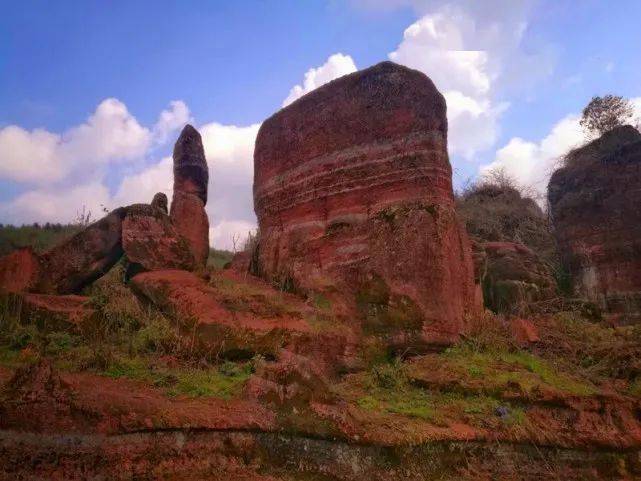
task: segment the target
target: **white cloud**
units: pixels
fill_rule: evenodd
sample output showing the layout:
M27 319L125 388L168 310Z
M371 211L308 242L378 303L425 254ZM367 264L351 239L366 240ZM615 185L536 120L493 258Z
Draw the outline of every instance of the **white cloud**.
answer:
M234 250L238 251L242 250L244 243L247 238L249 233L256 231L256 223L242 220L227 220L223 219L210 227L210 244L217 249Z
M498 136L500 115L507 109L508 104L504 102L493 104L488 100L482 98L478 100L466 96L458 91L446 91L444 95L447 103L447 113L449 126L448 139L448 145L450 153L457 153L471 160L477 151L481 151L493 146Z
M124 161L141 157L146 153L150 145L151 139L150 131L146 128L141 126L135 118L129 113L125 104L114 98L109 98L101 102L94 113L89 118L87 122L71 129L63 135L60 146L61 156L75 163L88 162Z
M253 155L255 142L260 124L244 126L225 125L213 122L199 127L210 172L209 197L207 207L213 234L209 237L214 247L232 249L232 234L238 234L243 241L249 230L255 229L256 221L253 209Z
M448 2L411 2L417 11L425 13L421 18L407 28L397 49L389 54L390 60L422 71L432 79L437 87L444 95L448 104L449 146L450 153L472 159L477 152L483 151L494 145L499 134L501 114L510 106L507 102L499 100L503 89L519 76L514 71L513 65L530 65L529 71L549 72L549 67L534 69L537 64L542 64L544 58L523 53L521 46L527 27L527 19L530 2L513 0L508 1L496 0L488 3L459 0Z
M580 114L570 114L559 121L553 126L549 134L539 141L528 141L518 137L513 138L504 146L496 151L495 161L480 167L479 172L481 176L494 169L502 168L522 186L533 190L541 199L545 198L549 178L559 164L560 158L570 150L584 143L587 139L585 133L579 124ZM634 107L636 118L641 118L641 97L630 99Z
M522 186L533 189L535 193L544 198L549 177L558 165L560 158L571 149L585 142L585 135L579 124L579 115L568 115L554 125L550 133L539 142L527 141L518 137L513 138L503 147L497 151L495 159L492 163L482 166L479 171L481 176L492 170L501 168Z
M165 193L170 201L172 196L173 188L173 161L171 157L165 157L158 163L147 168L141 172L124 177L110 204L112 206L122 206L137 203L150 203L157 192Z
M59 180L67 174L67 167L60 163L57 153L58 146L60 142L60 136L49 132L43 129L36 129L30 132L18 126L11 125L0 129L0 178L21 182L31 181L38 182L50 182Z
M40 223L53 222L68 223L74 221L83 209L92 213L91 219L95 220L103 216L103 206L109 206L111 200L107 189L101 182L92 182L87 184L76 186L70 189L59 190L41 189L26 192L7 202L0 203L0 217L3 223L21 224L38 222Z
M203 140L203 144L207 161L215 164L219 162L236 165L244 170L253 172L253 157L255 140L261 124L254 124L246 127L242 127L231 125L225 125L214 122L203 125L199 129Z
M157 122L154 127L154 134L157 141L161 143L165 143L170 135L184 127L184 125L192 121L190 110L184 102L179 100L170 101L170 105L168 109L162 111Z
M396 50L388 55L391 60L422 71L428 75L440 89L455 90L466 96L477 98L489 94L491 79L488 70L488 52L479 50L466 50L465 33L475 30L474 21L462 11L449 8L431 15L426 15L411 25L405 30L402 41Z
M311 68L304 74L304 80L302 85L296 85L291 89L287 98L283 101L282 106L284 107L311 91L335 79L353 72L357 70L356 66L351 56L337 53L330 56L324 64L316 68Z
M102 101L86 122L70 129L62 135L52 133L42 129L36 129L30 132L17 126L11 125L0 130L0 178L21 182L38 183L48 183L60 181L74 171L83 172L91 172L94 167L111 162L129 161L141 157L148 151L151 141L151 132L146 128L141 126L129 112L124 104L116 99L111 98Z

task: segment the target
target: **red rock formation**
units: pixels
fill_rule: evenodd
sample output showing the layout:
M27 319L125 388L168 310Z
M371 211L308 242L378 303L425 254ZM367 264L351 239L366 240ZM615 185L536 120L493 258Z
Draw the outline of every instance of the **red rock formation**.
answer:
M540 338L538 329L532 321L521 318L514 318L510 320L509 325L510 330L514 338L519 345L524 346L535 343L540 342Z
M36 322L40 321L50 329L59 329L64 330L77 328L94 315L95 311L90 305L90 297L74 295L52 295L27 293L20 296L20 303L22 318L27 319L31 322Z
M322 291L349 300L348 305L359 309L367 331L385 335L392 344L447 343L456 340L464 328L464 315L474 308L473 268L468 238L459 225L455 211L447 149L447 125L445 100L425 74L385 61L371 68L338 79L303 97L265 121L258 134L255 151L254 202L260 228L259 259L263 277L303 291Z
M496 312L515 314L521 314L530 309L533 302L547 300L556 296L556 283L551 271L532 250L521 244L509 242L488 242L481 245L486 255L485 266L485 271L481 280L485 304L489 308Z
M146 270L180 269L194 270L197 266L188 241L178 233L171 221L170 217L157 206L144 204L137 204L127 207L127 214L123 222L122 231L122 242L124 253L131 264L127 271L131 274Z
M11 292L15 293L29 290L37 283L40 270L38 257L30 247L18 249L5 256L0 259L0 292Z
M222 282L236 287L229 293L211 286L193 273L179 270L166 270L141 273L132 278L130 285L136 294L142 296L175 319L205 352L214 352L230 357L258 354L275 357L284 349L308 356L316 363L328 369L336 369L351 363L356 339L348 330L329 329L325 330L310 324L304 310L306 305L299 297L284 293L275 293L272 287L254 278L241 280L239 275L230 270L224 270ZM283 297L283 302L289 305L287 309L265 307L270 305L269 298L276 296ZM249 292L251 296L243 296L242 292Z
M106 273L121 257L123 253L121 242L122 222L125 217L127 210L123 207L116 209L106 216L64 242L50 250L40 256L40 273L37 284L30 290L34 292L49 294L69 294L76 293Z
M208 170L200 134L190 125L186 125L175 145L173 154L174 166L174 188L170 214L177 231L188 240L198 265L205 267L209 251L209 221L205 209L207 200L208 178Z
M628 322L641 320L641 135L634 127L624 126L613 130L567 156L566 165L555 172L549 182L548 195L555 232L564 265L571 275L577 293L595 302L606 312L623 314Z

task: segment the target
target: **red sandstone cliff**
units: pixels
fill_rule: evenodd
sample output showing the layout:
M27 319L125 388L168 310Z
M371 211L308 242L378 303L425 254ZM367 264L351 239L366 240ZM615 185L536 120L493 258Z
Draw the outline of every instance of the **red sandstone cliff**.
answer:
M391 343L402 345L454 341L464 328L464 317L474 306L473 266L467 234L461 229L455 212L447 145L446 103L443 97L425 74L388 62L338 79L303 97L265 121L258 134L255 150L254 202L260 229L259 262L263 277L300 290L321 292L336 299L346 299L346 309L360 312L364 330L386 336Z
M555 172L550 180L548 194L555 232L564 265L571 274L577 293L597 303L607 312L622 314L630 321L641 318L641 134L630 125L612 130L596 140L568 155L566 165Z

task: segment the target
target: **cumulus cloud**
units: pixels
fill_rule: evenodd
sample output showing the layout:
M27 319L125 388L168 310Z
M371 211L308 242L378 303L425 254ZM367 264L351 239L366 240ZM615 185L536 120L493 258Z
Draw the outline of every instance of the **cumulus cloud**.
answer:
M5 223L18 224L40 222L38 223L53 222L68 223L74 221L83 210L91 212L93 220L102 217L104 207L109 205L111 200L108 189L101 182L95 181L90 183L63 190L39 189L26 192L7 202L0 203L0 219Z
M528 64L532 67L538 57L524 53L521 47L527 27L529 1L517 1L493 0L488 3L459 0L448 2L411 2L418 11L425 14L406 29L399 45L389 56L391 60L421 71L428 75L445 96L448 104L448 119L450 127L449 144L450 152L471 159L479 152L487 149L495 144L499 133L501 115L510 105L501 99L502 89L515 78L512 66ZM547 67L538 71L550 72ZM527 71L537 71L535 67Z
M18 126L12 125L0 129L0 178L20 182L37 183L48 183L60 181L76 170L88 172L93 167L112 162L128 161L141 157L148 151L151 141L151 133L130 114L124 104L116 99L111 98L102 101L86 122L70 129L61 135L49 132L43 129L28 131Z
M122 180L117 190L110 203L113 206L121 206L136 203L150 203L156 193L161 192L166 194L170 201L173 190L173 162L172 157L165 157L158 163L150 166L138 173L125 176Z
M311 68L305 73L302 85L298 84L291 89L287 98L283 101L282 106L284 107L311 91L337 78L356 71L356 66L351 56L337 53L330 56L324 64L316 68Z
M502 169L522 186L531 189L541 199L545 198L548 182L551 175L558 166L562 156L572 149L584 143L588 140L585 133L579 124L580 114L571 114L556 122L550 132L539 141L530 141L517 137L510 139L506 145L497 150L494 161L480 167L479 174L482 176L493 170ZM635 123L641 116L641 97L630 99L634 109Z
M558 165L560 158L571 149L580 145L586 141L585 135L579 123L579 116L573 114L565 117L556 123L549 134L537 142L528 141L518 137L513 138L504 146L497 151L495 159L492 163L482 166L478 172L482 176L493 170L502 169L522 186L533 189L542 199L545 194L549 177Z
M67 174L67 166L61 165L57 150L60 143L60 136L49 132L43 129L36 129L32 131L28 131L18 126L11 125L0 130L0 178L22 182L34 182L57 181Z
M186 124L193 121L190 111L185 102L179 100L175 100L170 102L169 108L162 111L157 122L154 127L154 134L157 142L162 143L166 142L169 136L175 132L182 129Z
M169 137L191 120L190 111L184 102L178 100L170 102L169 108L162 111L156 124L150 129L141 125L122 102L114 98L109 98L102 101L84 123L73 127L61 134L50 132L44 129L36 129L29 131L13 124L0 129L0 178L19 182L35 184L52 184L63 180L73 173L96 176L101 173L96 168L107 164L129 162L142 159L148 154L153 145L165 143Z
M210 242L217 248L232 249L235 236L240 236L239 244L247 236L247 232L256 228L256 221L253 209L253 155L255 142L260 124L245 126L225 125L213 122L204 125L198 129L202 135L205 152L210 171L209 200L207 207L213 233L210 237Z

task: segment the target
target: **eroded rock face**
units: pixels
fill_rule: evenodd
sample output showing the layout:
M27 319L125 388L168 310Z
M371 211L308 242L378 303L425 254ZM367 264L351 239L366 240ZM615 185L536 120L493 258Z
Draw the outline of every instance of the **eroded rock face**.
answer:
M467 234L461 229L455 212L447 147L446 101L424 74L386 61L371 68L338 79L303 97L265 121L258 134L255 150L254 202L261 235L258 256L262 275L272 281L304 291L318 291L348 299L353 311L360 313L365 330L386 336L391 344L451 343L464 330L464 315L474 308L473 266Z
M481 244L485 255L485 266L481 281L486 306L496 312L510 314L523 314L533 307L533 303L550 299L557 295L556 283L551 270L540 258L537 254L524 245L510 242L490 242Z
M26 293L19 296L20 302L21 314L23 319L29 319L30 322L41 322L50 329L70 330L81 328L85 322L91 319L96 311L90 306L91 298L77 295L53 295Z
M27 247L16 250L0 258L0 292L7 292L16 293L26 291L30 289L37 284L40 271L39 262L39 257L31 248Z
M50 250L40 256L40 273L37 284L30 289L34 292L49 294L71 294L76 293L106 273L121 257L123 253L121 241L122 229L122 223L128 210L122 207L114 210L106 216L64 242Z
M204 267L209 253L209 221L205 209L209 175L200 134L190 125L186 125L175 145L173 154L174 166L174 189L170 212L172 220L178 232L188 240L193 254L198 265Z
M137 204L128 207L126 216L123 222L122 233L122 239L123 249L130 264L127 272L131 275L145 270L150 271L166 269L175 269L194 270L197 265L188 241L178 233L169 216L157 205Z
M606 312L622 315L626 322L638 322L641 318L641 134L631 126L624 126L613 130L569 155L565 166L554 173L550 179L548 195L556 236L563 263L570 274L577 294L595 302Z

